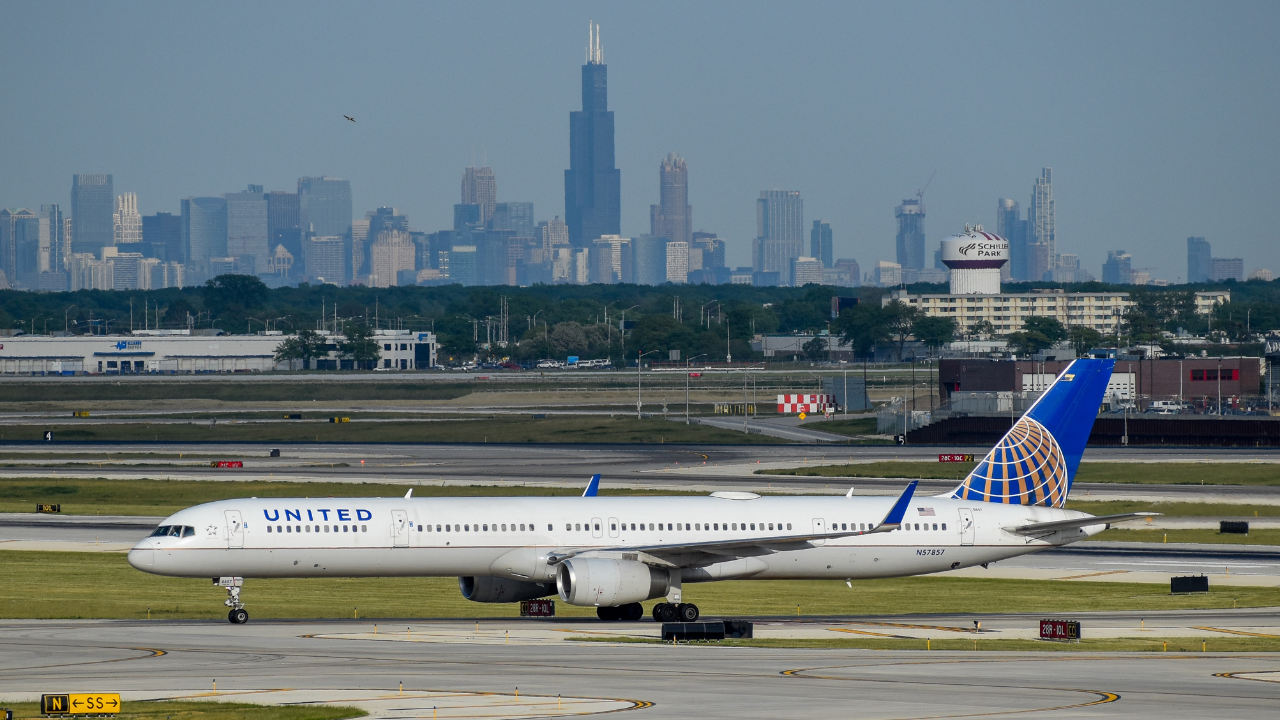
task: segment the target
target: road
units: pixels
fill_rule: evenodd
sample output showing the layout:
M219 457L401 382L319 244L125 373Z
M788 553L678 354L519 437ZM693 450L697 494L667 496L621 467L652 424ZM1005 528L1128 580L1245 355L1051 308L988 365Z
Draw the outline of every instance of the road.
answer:
M721 718L739 720L794 718L943 718L1012 715L1057 718L1273 718L1280 701L1280 654L1213 652L1213 641L1239 632L1276 634L1275 613L1266 611L1211 611L1174 613L1099 613L1080 616L1086 636L1145 637L1153 652L1117 653L946 652L743 648L574 642L567 639L588 632L653 636L658 630L652 622L604 626L590 621L383 622L378 636L369 622L253 622L243 627L220 622L162 622L16 621L0 623L0 696L28 700L43 692L120 691L125 701L176 696L259 702L353 702L371 708L374 718L547 717L643 708L645 718ZM759 636L789 637L878 635L974 639L1029 636L1036 626L1036 616L855 617L799 622L778 619L757 625ZM1209 652L1160 653L1162 638L1190 633L1203 637ZM982 633L972 632L973 620L982 620Z

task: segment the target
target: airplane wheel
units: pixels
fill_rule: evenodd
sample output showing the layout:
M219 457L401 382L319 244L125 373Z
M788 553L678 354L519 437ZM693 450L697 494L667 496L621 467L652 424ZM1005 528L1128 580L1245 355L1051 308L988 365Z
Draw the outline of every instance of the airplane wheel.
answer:
M662 603L656 619L660 622L667 623L679 621L679 606L674 604Z
M680 604L677 609L679 620L683 622L693 622L697 620L699 616L699 610L695 604Z
M603 621L614 621L619 619L618 614L618 609L610 606L602 606L597 608L597 614L599 619Z
M640 621L644 614L643 606L638 602L628 604L620 607L619 619L630 622Z
M234 609L229 614L229 620L234 624L246 624L249 618L247 611L243 609Z
M668 603L658 603L653 606L651 613L652 617L655 622L663 622L662 617L663 610Z

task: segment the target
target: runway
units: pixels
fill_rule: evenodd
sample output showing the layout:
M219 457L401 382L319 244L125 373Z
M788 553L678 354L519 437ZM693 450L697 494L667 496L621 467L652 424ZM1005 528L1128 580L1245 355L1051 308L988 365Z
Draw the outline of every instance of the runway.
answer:
M1037 653L770 649L573 642L565 638L603 627L597 622L527 621L428 623L413 625L383 625L377 638L368 622L254 622L244 627L212 622L7 622L0 624L0 696L26 700L44 692L121 691L128 700L183 696L255 701L369 702L376 718L427 718L433 706L446 708L438 717L547 717L621 710L652 718L778 719L795 717L874 718L945 718L993 716L1159 718L1270 718L1280 701L1280 656L1273 654L1159 653L1159 637L1197 626L1224 630L1275 626L1275 615L1257 611L1170 612L1164 625L1147 616L1154 653ZM936 632L983 641L1035 626L1031 616L984 617L982 634L970 632L972 616L891 619L887 622L937 627ZM828 619L799 624L779 621L757 626L765 633L830 632L832 627L906 636L923 630L877 624L878 618ZM1113 613L1082 616L1085 632L1143 633L1137 614ZM607 625L611 633L653 633L654 623ZM576 704L551 712L555 697ZM1202 630L1207 642L1229 635Z

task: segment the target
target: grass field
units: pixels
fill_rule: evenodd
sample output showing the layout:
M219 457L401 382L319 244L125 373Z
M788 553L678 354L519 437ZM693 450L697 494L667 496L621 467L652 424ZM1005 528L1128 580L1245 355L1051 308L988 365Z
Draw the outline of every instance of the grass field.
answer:
M1273 588L1223 587L1202 595L1170 595L1166 585L919 577L856 582L851 590L841 581L741 581L685 585L685 601L697 603L705 615L810 616L877 614L1039 612L1060 613L1111 610L1168 610L1202 608L1261 607L1280 605L1280 592ZM0 566L5 568L5 582L0 584L0 618L104 618L137 619L155 619L205 619L225 622L224 591L204 579L165 578L135 571L121 554L0 551ZM455 578L378 578L370 579L247 579L242 596L253 618L363 618L517 617L519 605L470 603L461 596ZM594 610L557 603L558 616L594 616Z
M0 512L31 512L36 503L60 503L62 515L130 515L163 516L193 505L219 500L249 497L402 497L411 486L416 497L493 496L578 496L582 490L574 488L413 485L396 485L372 483L307 483L256 481L222 481L75 479L51 478L0 478ZM683 493L667 491L600 489L600 495L646 495Z
M111 716L120 720L344 720L368 715L364 710L354 707L323 705L304 705L270 706L241 703L202 701L123 701L120 714ZM35 702L8 703L0 700L0 705L13 710L14 720L34 720L41 717L39 703Z
M639 419L623 415L579 417L551 416L537 420L529 415L511 416L496 415L433 421L322 423L301 421L264 423L242 422L149 424L145 423L97 424L81 423L15 426L0 428L0 441L41 441L45 431L53 431L55 441L96 442L245 442L277 443L310 442L369 443L619 443L780 444L788 441L758 434L748 434L702 425L686 426L655 417Z
M1069 498L1066 507L1095 515L1119 514L1133 512L1157 512L1168 516L1187 517L1206 517L1239 516L1264 518L1280 516L1280 505L1256 505L1221 503L1199 503L1181 502L1149 503L1138 501L1089 501Z
M852 436L875 435L877 428L877 419L872 417L843 420L818 421L802 423L801 427L814 430Z
M1086 637L1078 642L1062 642L1014 639L986 639L978 637L933 639L853 638L783 638L728 640L713 643L719 646L800 649L839 649L949 651L1130 652L1196 652L1280 652L1280 638L1224 637L1201 638L1197 637L1144 638L1136 637L1092 639ZM626 636L570 636L570 640L585 642L607 642L661 644L659 640Z
M1085 462L1080 465L1075 481L1080 482L1155 484L1192 484L1274 486L1280 485L1280 463L1129 463ZM928 461L884 461L868 463L818 466L790 469L758 470L756 474L767 474L830 477L881 477L962 480L974 467L976 463L943 463Z

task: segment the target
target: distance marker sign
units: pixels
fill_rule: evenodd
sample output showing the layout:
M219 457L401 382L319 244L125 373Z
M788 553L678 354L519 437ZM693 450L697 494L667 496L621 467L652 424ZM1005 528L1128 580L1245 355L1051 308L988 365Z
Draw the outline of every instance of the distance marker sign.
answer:
M119 714L121 706L119 693L82 693L80 694L65 694L41 695L41 713L45 715L96 715Z

